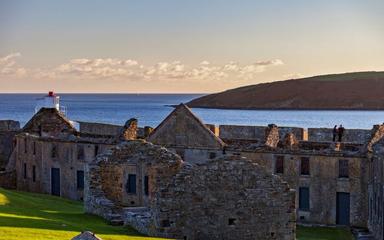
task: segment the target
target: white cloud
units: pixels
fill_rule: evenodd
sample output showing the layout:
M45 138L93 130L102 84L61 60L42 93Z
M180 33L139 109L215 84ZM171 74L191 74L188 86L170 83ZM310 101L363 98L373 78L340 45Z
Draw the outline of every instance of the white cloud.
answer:
M26 75L27 71L25 68L19 67L17 66L16 62L16 58L20 57L22 55L21 54L17 52L18 53L12 53L4 57L0 58L0 75L13 76L19 77L23 77Z
M285 63L282 60L278 59L272 59L274 60L261 61L257 61L255 64L255 65L262 66L275 66L282 65Z
M0 66L12 66L16 63L15 58L20 57L21 55L21 54L17 52L18 53L12 53L4 57L0 58Z
M205 60L201 62L200 65L209 65L210 63L211 62Z
M43 69L37 68L33 69L29 69L17 66L16 59L21 53L13 53L0 59L0 74L7 75L13 75L16 77L26 76L38 78L73 79L97 79L101 80L116 79L127 81L185 81L193 83L196 82L210 82L214 81L221 82L242 82L252 80L256 78L258 74L267 70L267 68L283 65L283 61L279 59L256 61L252 64L247 64L243 65L235 61L231 61L226 64L219 65L215 65L205 60L194 66L184 64L180 61L166 62L162 62L152 65L139 64L138 61L130 59L106 58L98 58L92 59L82 58L72 59L65 63L53 68Z

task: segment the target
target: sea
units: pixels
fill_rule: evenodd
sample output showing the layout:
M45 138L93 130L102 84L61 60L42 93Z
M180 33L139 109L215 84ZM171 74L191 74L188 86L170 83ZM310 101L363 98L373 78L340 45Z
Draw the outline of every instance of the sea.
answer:
M173 106L181 103L185 103L195 98L202 96L202 94L60 94L61 105L66 107L66 114L69 119L75 121L84 121L106 123L119 125L123 125L129 118L136 118L139 120L139 126L150 126L155 127L173 110ZM218 125L249 125L264 126L273 123L279 126L287 126L309 128L316 127L324 127L331 128L335 125L343 124L346 128L350 128L371 129L373 125L384 123L384 111L336 111L280 110L233 110L213 109L193 108L192 110L203 122ZM37 99L43 97L45 94L0 94L0 120L10 119L19 121L22 126L34 115Z

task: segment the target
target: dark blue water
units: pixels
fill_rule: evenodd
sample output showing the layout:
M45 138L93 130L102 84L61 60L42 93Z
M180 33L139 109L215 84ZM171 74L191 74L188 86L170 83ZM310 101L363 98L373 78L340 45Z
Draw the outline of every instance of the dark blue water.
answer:
M73 120L109 123L122 125L128 119L134 117L139 119L139 126L145 126L147 125L155 127L171 112L173 108L168 106L190 101L190 100L202 95L196 94L85 94L60 94L61 98L61 105L67 106L67 117ZM332 127L336 124L342 124L349 128L361 128L370 129L372 125L384 122L384 111L285 111L233 110L199 109L192 109L205 123L224 124L249 125L265 125L272 123L282 126L317 127ZM0 119L12 119L20 121L23 126L33 115L36 103L36 99L43 96L43 94L0 94Z

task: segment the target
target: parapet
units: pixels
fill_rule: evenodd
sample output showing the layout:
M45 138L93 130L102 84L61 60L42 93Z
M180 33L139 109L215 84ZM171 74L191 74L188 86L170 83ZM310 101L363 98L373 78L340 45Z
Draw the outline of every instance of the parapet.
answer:
M265 137L265 132L267 128L268 127L260 126L251 126L229 125L220 125L219 128L219 137L223 139L232 139L253 140L263 140Z
M20 130L20 123L18 121L10 120L0 120L0 131L16 131Z
M78 122L80 126L80 132L85 133L101 135L106 135L115 136L119 134L123 126L108 124L103 123L85 122L78 121Z
M345 142L358 143L363 144L368 142L371 136L371 130L359 129L345 129L342 141ZM331 142L333 139L333 129L331 128L308 128L308 139L309 141L320 142Z
M265 139L266 137L265 133L268 127L264 126L251 126L229 125L219 125L219 137L223 139L229 139L254 140L258 140L260 141ZM293 133L298 140L307 140L306 136L306 132L304 128L294 127L282 127L278 126L279 135L279 139L283 139L287 133Z

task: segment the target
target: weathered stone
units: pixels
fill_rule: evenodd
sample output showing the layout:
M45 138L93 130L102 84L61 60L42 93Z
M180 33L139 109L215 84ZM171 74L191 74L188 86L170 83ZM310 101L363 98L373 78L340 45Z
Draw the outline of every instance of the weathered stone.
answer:
M344 132L343 137L343 141L345 142L362 143L366 143L369 139L371 134L370 130L360 129L345 129ZM322 142L331 142L333 139L333 129L331 128L308 128L308 139L309 141Z
M267 126L269 127L265 129L265 145L272 148L276 148L278 144L280 139L279 138L279 134L277 125L271 124Z
M289 186L278 177L267 173L264 168L245 159L234 156L229 156L209 161L203 164L190 164L183 162L179 156L159 146L141 141L130 141L118 145L108 154L98 157L96 161L87 166L85 206L86 211L103 217L110 221L116 213L123 214L125 223L148 235L165 237L195 239L295 239L295 192L290 190ZM126 194L125 178L130 174L135 174L137 191L133 194ZM148 195L142 192L145 176L149 178ZM109 198L115 204L106 206L99 204ZM125 208L133 201L137 207Z
M85 231L71 239L74 240L102 240L102 239L98 237L93 233L89 231Z
M109 124L101 123L87 122L77 121L79 124L79 131L83 133L93 134L102 135L107 135L114 136L119 135L123 126Z
M150 136L150 135L154 129L153 128L149 126L145 126L144 128L144 132L143 137L145 139Z
M0 171L0 187L8 189L16 189L16 171L12 170L14 171Z
M33 117L30 121L29 120L23 128L22 132L39 135L40 136L47 136L47 137L64 135L71 134L75 134L76 130L70 121L66 119L64 115L55 108L41 108Z
M203 183L210 175L214 181L224 182L225 188L221 191L230 193L234 189L228 188L225 178L237 177L236 181L243 178L243 172L236 168L246 167L249 161L259 164L269 175L276 173L293 188L300 192L300 188L309 188L309 209L297 209L298 222L325 224L337 224L337 193L349 193L350 203L349 222L351 226L366 227L369 219L368 226L382 236L378 229L383 229L380 222L383 217L383 210L379 207L383 197L382 165L384 125L376 125L371 131L347 129L344 141L340 143L328 142L331 131L317 131L323 138L319 138L315 141L301 141L304 136L304 129L272 126L267 127L247 126L220 126L221 131L215 134L213 126L205 126L185 105L180 105L151 133L148 139L161 145L165 148L140 141L130 141L115 145L122 140L141 138L145 135L134 120L128 121L121 135L107 136L77 132L69 120L54 110L43 109L30 120L20 133L16 131L0 131L0 162L8 162L5 172L0 173L0 186L14 186L15 171L17 179L17 188L21 190L46 193L51 193L51 168L59 168L61 175L61 196L80 200L84 192L76 186L77 177L76 172L87 168L86 172L95 173L85 177L85 195L92 195L85 202L86 211L105 217L109 222L122 224L122 220L143 232L151 234L150 229L155 229L155 233L167 234L177 236L179 228L173 228L173 222L165 217L181 208L172 200L187 195L194 204L187 207L194 217L209 226L211 219L202 219L192 214L202 212L208 216L216 210L226 213L220 201L226 196L206 193L208 184ZM260 189L241 191L241 196L250 196L257 193L262 198L275 200L275 193ZM126 193L129 173L136 175L136 194ZM216 174L222 167L218 164L211 164L217 160L226 161L231 170L231 175ZM228 201L225 207L229 209L241 209L242 202L239 197L236 201ZM340 161L347 161L347 177L339 177ZM153 208L151 204L155 197L161 199L161 210L155 215L152 209L159 209L160 202ZM213 203L219 204L213 210L202 208ZM13 136L1 137L3 132L16 134L14 143ZM155 191L155 187L169 182L167 186ZM235 211L236 216L248 216L241 211ZM299 194L297 194L295 207L299 208ZM199 184L185 185L190 179ZM148 194L146 196L145 181L148 181ZM281 169L277 173L277 163L279 159ZM131 207L147 209L142 211L135 210ZM302 162L307 162L306 168L302 169ZM24 164L26 164L26 177L24 177ZM33 171L34 167L36 176L33 182ZM154 224L153 219L163 219ZM198 193L205 192L207 198ZM185 176L180 172L192 173ZM221 186L215 186L219 192ZM54 148L55 157L51 156ZM100 154L95 162L96 154ZM247 157L246 161L240 157Z
M119 140L122 141L129 140L133 140L137 139L138 122L137 119L133 118L132 118L128 120L123 127L119 135Z
M197 147L217 149L221 149L225 146L224 142L219 138L210 130L204 125L200 119L196 117L186 105L180 103L175 109L152 133L147 140L156 144L170 146Z
M7 131L9 130L1 131L0 129L0 171L6 170L5 169L8 163L12 153L13 152L15 143L14 138L18 131L12 131L14 130Z
M3 131L19 131L20 129L20 123L18 121L10 120L0 120L0 132Z
M298 149L299 145L299 141L297 140L295 135L292 133L287 133L285 136L282 144L284 148L291 149Z
M368 210L369 214L368 223L368 227L373 234L375 240L379 240L384 239L384 140L382 137L378 142L376 138L379 133L378 132L375 134L373 134L372 141L374 144L368 148L372 151L370 151L370 159L369 163L370 175L368 187L368 201L369 205ZM376 129L379 130L378 126Z
M83 187L82 181L85 164L93 160L97 154L103 153L116 144L116 136L93 135L88 133L83 133L77 132L68 119L55 109L42 108L38 113L36 113L20 132L15 135L15 141L10 144L15 146L10 157L7 167L7 171L16 171L17 190L53 194L72 199L82 200L83 196ZM52 190L52 183L54 178L51 176L53 170L56 170L60 183L56 182L58 187L54 193Z

